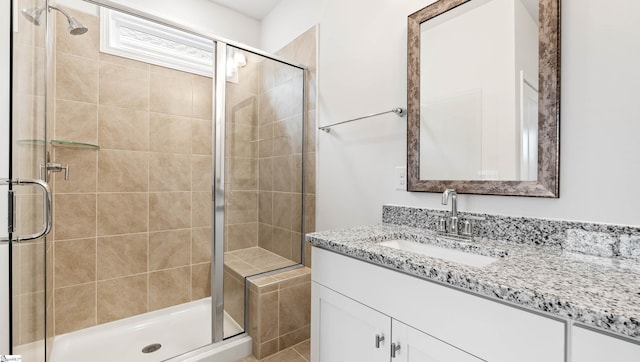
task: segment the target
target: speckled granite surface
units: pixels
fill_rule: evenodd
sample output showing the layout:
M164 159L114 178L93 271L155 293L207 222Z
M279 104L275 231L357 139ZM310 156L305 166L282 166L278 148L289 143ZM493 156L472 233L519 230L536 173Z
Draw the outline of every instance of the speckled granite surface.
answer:
M460 212L461 219L471 216L485 219L481 221L472 221L474 237L508 241L520 244L555 246L566 250L590 255L610 257L618 256L630 258L640 258L640 228L627 226L532 218ZM437 210L400 206L383 205L382 218L383 223L388 223L436 230L436 224L444 210Z
M482 295L509 302L535 310L542 311L583 323L587 325L640 340L640 264L637 259L623 258L608 258L572 252L563 249L561 240L551 243L515 243L511 241L494 241L482 236L473 242L460 242L437 238L433 232L422 228L386 223L385 224L311 233L306 237L313 245L429 280L451 285ZM450 247L500 258L482 269L382 246L378 242L393 239L408 239ZM626 236L620 245L638 243L637 237ZM571 237L582 239L584 235L577 233Z

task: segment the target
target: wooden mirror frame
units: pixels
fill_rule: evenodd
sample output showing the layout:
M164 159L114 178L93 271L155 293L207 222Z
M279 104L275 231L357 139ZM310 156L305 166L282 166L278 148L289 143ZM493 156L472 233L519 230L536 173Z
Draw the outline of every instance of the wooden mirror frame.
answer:
M560 0L539 0L539 81L538 124L538 172L537 181L430 180L420 180L420 24L472 0L438 0L432 4L408 16L408 73L407 102L407 161L408 191L439 192L452 188L459 193L542 197L559 198L560 110Z

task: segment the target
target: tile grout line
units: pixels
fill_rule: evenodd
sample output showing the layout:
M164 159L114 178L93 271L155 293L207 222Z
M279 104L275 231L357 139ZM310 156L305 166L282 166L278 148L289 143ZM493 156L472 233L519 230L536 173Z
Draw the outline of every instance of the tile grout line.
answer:
M290 347L293 351L299 355L305 362L309 362L308 361L299 351L295 349L295 345L291 347Z

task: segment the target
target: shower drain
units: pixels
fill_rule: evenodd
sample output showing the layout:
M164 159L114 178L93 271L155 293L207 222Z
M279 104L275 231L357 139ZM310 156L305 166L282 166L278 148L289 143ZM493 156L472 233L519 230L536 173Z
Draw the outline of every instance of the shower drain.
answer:
M145 346L142 350L142 353L152 353L158 350L162 347L161 344L157 343L156 343Z

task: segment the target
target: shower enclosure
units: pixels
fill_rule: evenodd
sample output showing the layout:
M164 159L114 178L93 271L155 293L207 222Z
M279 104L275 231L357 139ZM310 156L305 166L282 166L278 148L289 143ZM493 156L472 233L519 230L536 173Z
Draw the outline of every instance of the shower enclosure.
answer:
M164 360L196 349L205 350L233 337L246 337L246 278L280 269L295 267L303 263L305 91L305 69L280 58L155 18L125 7L99 1L77 1L78 8L59 6L50 0L13 0L11 161L8 185L15 197L15 228L10 235L11 342L14 354L22 354L25 361L61 361L118 359L108 354L131 344L133 356L152 352L155 360ZM148 326L166 319L157 341L126 339L110 349L104 328L125 328L127 321L145 321ZM103 349L87 359L72 347L74 337L90 344L92 334ZM185 330L205 320L204 328L182 345L175 345ZM51 224L53 232L33 240L20 240L25 235L36 234ZM171 323L191 316L193 324L183 327Z

